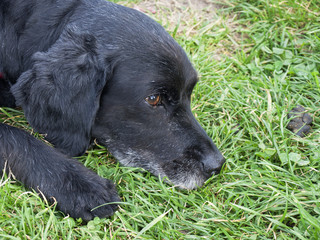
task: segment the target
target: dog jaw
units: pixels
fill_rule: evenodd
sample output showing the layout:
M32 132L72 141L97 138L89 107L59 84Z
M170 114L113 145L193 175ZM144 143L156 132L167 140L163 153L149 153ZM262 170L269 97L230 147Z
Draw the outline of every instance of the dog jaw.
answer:
M119 145L115 146L111 143L115 142L110 139L104 141L104 143L113 155L120 163L122 165L128 167L135 167L142 168L150 172L155 176L158 176L166 182L178 188L190 190L195 189L202 186L207 179L213 175L209 175L202 169L201 164L198 160L189 158L178 158L181 159L179 166L174 166L175 160L166 161L157 159L152 153L142 149L135 150L129 147L123 146L122 145L119 149Z

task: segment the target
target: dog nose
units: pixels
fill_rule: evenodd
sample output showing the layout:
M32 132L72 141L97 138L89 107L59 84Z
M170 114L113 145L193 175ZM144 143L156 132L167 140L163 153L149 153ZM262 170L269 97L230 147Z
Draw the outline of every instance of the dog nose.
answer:
M222 167L225 162L225 158L221 155L223 154L218 154L218 156L216 155L211 156L207 156L203 159L201 163L202 163L203 170L209 177L213 175L219 174Z

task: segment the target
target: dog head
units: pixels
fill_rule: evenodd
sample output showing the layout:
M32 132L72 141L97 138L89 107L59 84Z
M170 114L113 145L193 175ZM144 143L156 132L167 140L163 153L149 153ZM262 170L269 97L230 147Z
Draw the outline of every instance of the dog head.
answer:
M191 189L202 185L205 180L214 174L218 174L224 162L224 158L192 114L190 107L191 93L198 80L196 72L189 61L186 55L178 45L176 43L170 53L158 46L156 50L158 56L154 58L150 57L150 53L145 56L127 58L114 69L113 76L108 82L103 90L98 111L92 133L99 143L106 146L117 159L125 166L141 167L151 172L155 175L168 178L172 183L181 187Z
M183 188L192 189L202 185L206 179L219 172L225 161L222 155L192 114L190 107L191 93L198 80L197 74L184 51L170 35L159 25L153 21L147 19L144 27L139 23L132 26L134 20L129 20L131 29L136 30L118 34L116 44L120 50L119 58L113 66L112 76L107 82L101 95L100 104L92 131L93 137L97 139L100 144L105 145L116 158L125 166L142 167L157 176L166 177L174 184ZM126 29L125 23L119 29Z
M48 140L63 152L71 156L80 155L85 151L92 137L97 139L99 143L107 147L114 156L125 166L141 167L160 177L166 177L174 184L183 188L192 189L202 185L207 178L219 172L225 160L217 148L193 116L190 107L191 93L198 80L197 74L184 51L160 25L143 14L124 8L120 9L126 18L119 17L116 22L108 18L102 18L104 25L94 24L84 30L85 24L74 25L68 28L47 52L39 52L33 55L33 67L22 74L12 89L18 105L21 105L30 124L38 131L46 134Z

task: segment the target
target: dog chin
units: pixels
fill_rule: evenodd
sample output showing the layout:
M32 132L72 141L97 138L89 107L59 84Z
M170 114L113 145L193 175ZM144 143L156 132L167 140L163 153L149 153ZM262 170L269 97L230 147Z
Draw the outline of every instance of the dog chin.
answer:
M205 179L199 176L195 175L191 175L180 179L176 179L168 180L167 182L175 186L176 187L183 189L190 190L196 189L204 184L205 180Z
M195 189L202 186L208 178L204 176L204 175L197 171L193 172L189 172L187 173L185 172L182 174L177 173L172 175L170 174L166 174L166 175L163 179L170 184L174 186L179 188L184 189L190 190Z

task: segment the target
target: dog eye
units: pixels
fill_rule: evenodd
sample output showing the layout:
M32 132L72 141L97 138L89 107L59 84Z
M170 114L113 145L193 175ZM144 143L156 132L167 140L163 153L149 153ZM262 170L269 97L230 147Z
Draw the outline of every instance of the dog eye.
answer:
M161 98L159 94L155 95L151 95L145 98L146 102L152 106L156 106L160 104L161 100Z

